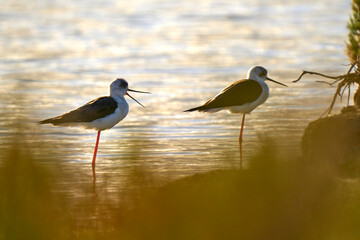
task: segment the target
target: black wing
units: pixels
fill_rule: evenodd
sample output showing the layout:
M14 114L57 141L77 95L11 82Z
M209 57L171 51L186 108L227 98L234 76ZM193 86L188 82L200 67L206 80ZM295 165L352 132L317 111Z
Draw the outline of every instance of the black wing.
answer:
M111 97L101 97L91 101L75 110L71 111L60 116L48 119L38 122L39 124L43 124L50 123L56 125L68 123L83 122L91 122L97 119L102 118L113 113L118 107L117 102Z
M255 101L262 93L262 88L260 84L256 81L247 79L243 79L235 82L223 90L218 95L211 99L201 106L193 108L186 110L186 112L194 111L198 110L199 111L217 108L222 108L241 105Z

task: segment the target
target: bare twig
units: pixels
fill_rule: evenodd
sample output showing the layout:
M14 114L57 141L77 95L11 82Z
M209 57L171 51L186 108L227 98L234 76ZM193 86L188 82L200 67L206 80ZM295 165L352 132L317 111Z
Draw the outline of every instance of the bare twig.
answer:
M357 60L356 62L352 63L351 66L348 71L346 75L349 75L352 70L355 66L355 65L359 63Z
M330 76L315 72L309 71L303 71L301 75L295 80L292 81L294 82L298 82L305 74L309 74L321 76L327 78L333 79L340 80L345 77L345 75L335 76Z
M334 86L332 85L335 84L337 81L331 83L324 81L317 81L315 82L327 84L330 86Z
M356 83L360 84L360 73L358 68L357 67L360 63L359 59L358 61L353 62L350 66L346 74L337 76L331 76L316 72L308 71L303 71L297 79L292 82L297 82L306 74L310 74L319 76L324 77L329 79L333 79L336 80L330 83L325 81L316 81L316 82L328 84L328 85L332 86L337 83L338 83L337 88L331 102L329 107L321 116L325 115L330 114L335 104L338 95L341 99L347 88L348 89L347 104L349 106L351 89L350 88L351 84Z
M347 82L344 87L340 87L342 88L341 94L340 92L339 96L341 99L348 85Z

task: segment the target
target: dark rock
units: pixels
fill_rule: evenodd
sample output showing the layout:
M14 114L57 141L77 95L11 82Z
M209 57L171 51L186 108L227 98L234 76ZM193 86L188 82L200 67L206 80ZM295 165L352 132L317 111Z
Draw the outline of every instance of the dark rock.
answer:
M358 172L360 165L360 113L355 111L343 111L343 113L325 118L321 118L310 123L305 130L302 140L302 150L305 160L323 164L328 164L341 170L349 170Z

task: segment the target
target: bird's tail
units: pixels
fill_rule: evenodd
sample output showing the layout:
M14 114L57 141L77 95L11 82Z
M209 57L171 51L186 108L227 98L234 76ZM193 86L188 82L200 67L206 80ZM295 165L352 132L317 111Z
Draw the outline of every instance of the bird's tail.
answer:
M190 112L197 111L201 111L202 110L202 106L200 106L198 107L193 108L183 111L186 112Z
M55 118L51 118L36 122L39 124L46 124L50 123L51 124L56 125L58 124L58 120L59 120L56 116Z

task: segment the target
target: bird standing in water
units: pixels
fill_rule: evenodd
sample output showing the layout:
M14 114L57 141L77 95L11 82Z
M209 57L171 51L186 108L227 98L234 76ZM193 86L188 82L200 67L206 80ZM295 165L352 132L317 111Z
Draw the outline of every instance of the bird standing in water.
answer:
M221 110L227 110L232 113L241 113L243 114L239 138L240 166L242 169L242 139L244 123L246 114L251 112L258 106L262 104L266 101L269 96L269 88L265 81L268 80L287 87L286 85L267 77L267 71L264 67L260 66L254 66L248 70L247 79L243 79L235 82L223 90L213 98L209 100L204 104L198 107L192 108L184 111L189 112L195 111L212 113L213 112L217 112Z
M143 105L131 96L130 96L128 92L149 93L147 92L137 91L128 88L128 84L126 80L118 78L110 84L110 96L106 96L95 99L76 109L62 115L37 122L40 124L45 124L49 123L55 126L80 126L87 129L94 129L98 131L92 162L92 167L93 179L95 182L95 163L99 141L101 131L111 128L126 117L129 111L129 105L123 96L127 95L143 107Z

